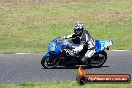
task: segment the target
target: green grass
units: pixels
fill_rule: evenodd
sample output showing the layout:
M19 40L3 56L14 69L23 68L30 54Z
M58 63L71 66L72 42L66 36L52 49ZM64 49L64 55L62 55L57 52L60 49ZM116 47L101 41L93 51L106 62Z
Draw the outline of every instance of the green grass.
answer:
M39 53L47 50L48 43L54 38L58 36L71 34L73 31L73 26L76 22L81 21L83 21L85 28L87 28L91 34L95 39L110 39L114 41L114 46L113 44L112 49L125 49L132 50L132 1L130 0L96 0L94 2L90 0L72 0L68 1L64 0L64 3L60 0L56 0L53 2L47 0L40 2L36 1L36 2L31 1L33 0L0 0L0 53L4 53L29 52L39 52Z
M76 83L77 82L68 81L66 82L52 82L48 83L50 82L46 83L34 83L20 84L2 84L1 83L0 88L131 88L132 87L132 83L128 84L90 84L82 85L82 86Z

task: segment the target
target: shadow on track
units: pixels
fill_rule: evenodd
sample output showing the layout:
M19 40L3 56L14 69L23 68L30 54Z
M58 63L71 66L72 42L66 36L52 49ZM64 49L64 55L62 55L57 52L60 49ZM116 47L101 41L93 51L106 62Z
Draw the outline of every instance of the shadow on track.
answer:
M52 69L78 69L80 67L78 66L58 66L55 68L49 68ZM110 66L106 66L96 67L82 66L83 69L87 69L100 68L108 68ZM41 68L44 69L46 68Z

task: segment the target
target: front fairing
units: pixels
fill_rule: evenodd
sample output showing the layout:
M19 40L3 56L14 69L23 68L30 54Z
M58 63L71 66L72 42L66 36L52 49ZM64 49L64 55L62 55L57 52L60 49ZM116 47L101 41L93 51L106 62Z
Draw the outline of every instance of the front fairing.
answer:
M49 52L44 52L43 56L50 56Z
M58 37L54 39L49 43L48 48L48 50L49 52L53 52L60 53L62 49L62 47L67 46L67 41L61 37Z
M50 42L48 46L48 51L55 51L56 46L54 42Z
M51 52L56 52L56 46L57 48L56 41L58 38L58 37L54 39L49 43L48 47L48 51Z

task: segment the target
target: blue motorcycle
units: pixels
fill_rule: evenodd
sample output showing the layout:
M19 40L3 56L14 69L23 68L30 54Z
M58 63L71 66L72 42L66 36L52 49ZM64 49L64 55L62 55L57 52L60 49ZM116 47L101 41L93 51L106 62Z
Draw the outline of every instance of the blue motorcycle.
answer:
M54 39L49 43L48 48L48 52L45 52L43 57L41 61L42 66L45 68L55 68L57 66L66 66L85 65L87 64L82 63L81 59L87 51L87 48L85 48L89 46L86 45L82 51L77 54L76 54L71 50L75 47L74 46L69 48L70 45L72 45L71 40L68 40L62 37L58 37ZM107 52L106 54L105 49L109 50L109 48L113 43L113 41L111 40L95 40L96 48L96 52L89 60L88 58L89 62L88 60L88 65L92 67L99 67L101 66L106 62L107 58Z

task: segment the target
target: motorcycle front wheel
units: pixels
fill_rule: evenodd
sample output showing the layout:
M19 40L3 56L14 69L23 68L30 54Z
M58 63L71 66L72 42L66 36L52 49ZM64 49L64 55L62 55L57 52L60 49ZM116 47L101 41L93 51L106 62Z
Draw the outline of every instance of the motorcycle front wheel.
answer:
M46 69L50 69L54 68L59 65L59 61L58 58L52 59L50 57L46 56L44 56L41 61L41 65Z

